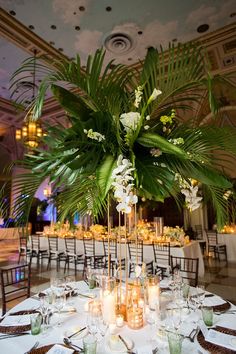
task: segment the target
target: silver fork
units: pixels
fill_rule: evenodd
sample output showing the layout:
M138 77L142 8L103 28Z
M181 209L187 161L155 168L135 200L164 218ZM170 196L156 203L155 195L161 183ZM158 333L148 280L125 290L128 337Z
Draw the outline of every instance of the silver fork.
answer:
M38 340L28 351L23 354L30 354L30 352L38 347L39 343Z

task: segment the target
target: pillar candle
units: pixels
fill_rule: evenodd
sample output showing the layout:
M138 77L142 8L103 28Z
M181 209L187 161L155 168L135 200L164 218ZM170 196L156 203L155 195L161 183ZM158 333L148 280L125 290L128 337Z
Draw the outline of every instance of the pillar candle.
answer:
M105 323L114 323L116 319L115 310L115 297L113 293L106 293L108 294L103 294L103 319Z
M149 285L148 288L148 301L149 305L151 308L155 308L159 303L159 286L157 285Z

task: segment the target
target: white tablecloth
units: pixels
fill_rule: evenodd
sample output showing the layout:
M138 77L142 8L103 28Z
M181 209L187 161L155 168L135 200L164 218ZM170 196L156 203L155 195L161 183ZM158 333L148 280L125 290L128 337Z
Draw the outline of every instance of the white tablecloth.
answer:
M203 278L205 270L203 258L201 250L198 241L194 241L182 247L171 247L170 252L172 256L192 258L199 258L199 276ZM144 244L144 260L149 261L154 260L153 247L150 245ZM95 249L96 255L104 255L103 242L101 241L95 241ZM84 253L83 240L77 240L76 243L77 249L77 253ZM126 256L126 254L128 259L128 245L125 250L125 245L123 242L121 245L121 252L122 258ZM48 248L48 241L46 237L41 237L41 247ZM59 250L65 250L65 242L63 238L59 238Z
M218 242L221 243L226 244L227 251L227 255L228 261L236 262L236 234L218 234Z
M86 326L86 314L84 311L84 307L87 300L77 297L69 298L69 302L73 301L73 306L77 309L77 313L71 314L62 314L63 323L61 327L58 327L54 324L57 322L57 315L53 315L51 321L52 325L50 330L44 335L40 334L36 336L30 335L32 334L1 340L0 343L0 352L3 354L22 354L29 350L36 341L39 341L41 347L42 346L48 344L63 343L63 337L65 336L65 332L72 330L76 327L82 327ZM150 337L150 329L149 325L145 325L141 330L132 330L125 325L121 329L117 328L116 333L128 338L132 340L134 344L134 351L147 343L147 342ZM204 354L208 352L201 348L195 338L194 344L187 339L183 340L183 347L182 354ZM231 328L236 329L236 314L226 315L223 314L219 316L215 316L214 321L218 325L228 326ZM27 309L38 308L39 306L39 301L31 298L24 301L12 309L11 312ZM104 344L105 339L103 337L98 344L97 354L111 354L112 352L108 350ZM158 346L158 354L168 354L167 343L162 341ZM82 346L82 341L76 341L73 343ZM81 283L83 290L84 288L84 282L79 282L79 287Z

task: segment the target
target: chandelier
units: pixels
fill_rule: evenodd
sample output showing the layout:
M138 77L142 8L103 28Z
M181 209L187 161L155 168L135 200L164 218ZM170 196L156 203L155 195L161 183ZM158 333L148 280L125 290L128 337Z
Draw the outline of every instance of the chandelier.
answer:
M24 142L22 143L29 148L36 148L39 144L40 140L42 136L46 135L43 131L40 121L36 121L34 120L32 108L31 109L28 113L27 113L25 118L25 122L21 129L16 129L15 136L16 140ZM36 64L36 56L37 52L38 51L34 50L33 76L32 87L33 89L32 100L34 100L35 94L36 82L35 84Z

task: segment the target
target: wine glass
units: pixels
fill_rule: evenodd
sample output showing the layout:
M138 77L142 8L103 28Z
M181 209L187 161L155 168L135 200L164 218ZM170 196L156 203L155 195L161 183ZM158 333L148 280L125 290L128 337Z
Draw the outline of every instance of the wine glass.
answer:
M64 287L59 287L55 289L54 307L55 307L58 312L58 321L57 326L60 326L62 324L61 319L61 311L65 304L65 292Z
M95 288L95 284L96 282L94 276L94 274L91 268L92 267L88 267L87 266L85 275L86 277L88 286L90 291Z
M200 306L198 307L202 307L204 303L205 297L205 286L203 285L198 285L197 289L198 293L199 304Z
M40 311L42 318L42 334L45 335L47 326L47 318L49 314L50 304L50 300L49 296L45 294L46 295L41 296L40 299Z
M151 306L147 306L146 309L145 314L146 320L149 325L150 329L150 334L151 334L149 339L147 340L152 344L154 341L155 343L154 336L155 331L156 327L157 317L157 312L155 308Z

